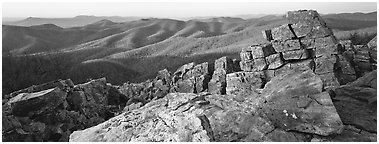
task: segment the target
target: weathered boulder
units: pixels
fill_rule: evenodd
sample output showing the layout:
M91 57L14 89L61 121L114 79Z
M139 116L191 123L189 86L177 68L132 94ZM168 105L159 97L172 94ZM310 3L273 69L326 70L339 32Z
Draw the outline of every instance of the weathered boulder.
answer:
M64 103L66 98L67 94L59 88L53 88L51 89L45 90L40 92L30 93L22 93L10 99L7 103L7 105L10 105L11 109L13 115L18 116L24 116L33 117L46 113L53 112L55 108Z
M310 10L301 10L297 11L289 11L286 16L287 19L291 28L296 36L302 38L300 37L315 38L320 38L332 35L333 33L331 29L327 27L325 22L317 12L318 11Z
M322 92L323 84L320 78L309 69L294 69L286 73L275 77L271 81L266 84L262 92L262 96L267 101L261 105L268 117L274 124L276 126L286 130L292 130L301 132L312 133L326 136L328 135L341 133L343 127L342 123L329 95L327 92Z
M376 108L377 104L377 93L376 89L370 88L359 87L351 86L342 86L334 90L335 97L333 96L334 104L341 119L344 124L349 125L353 125L359 128L369 132L377 132L377 112Z
M4 95L3 98L4 99L9 99L14 97L21 93L32 93L41 91L57 87L64 91L68 92L70 89L74 87L74 83L70 79L64 80L58 79L60 80L53 81L38 85L34 85L24 89L16 91L8 95Z
M303 22L308 23L310 25L326 25L325 21L324 21L318 13L317 11L313 10L300 10L296 11L291 11L287 12L286 18L288 21L288 23L293 24Z
M117 90L106 84L106 79L98 79L85 83L74 86L68 83L62 84L62 81L52 82L45 84L38 85L33 91L41 89L53 87L54 88L38 91L39 92L20 93L9 100L3 101L3 141L68 141L70 133L75 130L84 129L96 125L114 116L114 111L123 111L120 103L114 102L117 100L121 100L123 96L118 94ZM63 84L63 91L61 88Z

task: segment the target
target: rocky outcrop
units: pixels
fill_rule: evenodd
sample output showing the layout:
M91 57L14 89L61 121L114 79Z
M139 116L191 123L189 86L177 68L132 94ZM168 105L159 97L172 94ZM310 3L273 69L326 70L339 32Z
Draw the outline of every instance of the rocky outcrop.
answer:
M114 109L122 103L126 103L126 100L122 101L117 93L118 92L110 92L111 86L107 85L105 78L101 79L93 80L87 83L83 84L74 85L71 80L61 80L30 87L26 89L18 91L7 96L9 100L3 99L3 130L3 141L68 141L68 138L72 131L83 129L96 125L114 116L114 111L120 111L123 109Z
M177 70L177 71L173 73L172 82L170 92L195 93L199 93L207 90L208 88L208 83L210 80L212 74L211 73L211 69L208 63L206 62L201 64L195 65L195 63L191 63L184 65Z
M336 58L341 52L341 45L337 43L337 41L332 32L316 11L308 10L310 11L302 11L288 12L287 17L288 23L272 30L266 30L264 33L264 37L272 37L272 39L267 39L272 45L275 51L274 53L279 53L284 61L283 63L287 65L296 62L307 60L314 64L314 72L322 78L324 89L330 89L340 85L336 76L336 68L335 66L337 62ZM275 70L281 68L277 67L273 71L268 73L275 73Z
M170 72L166 69L159 71L155 79L146 81L141 83L125 83L121 86L117 87L117 91L118 91L122 94L128 98L128 100L124 105L119 107L125 107L124 110L128 110L130 106L130 108L138 108L143 105L152 100L153 100L164 97L167 93L169 93L171 86L171 76ZM133 105L131 106L128 105Z
M213 94L225 94L226 92L226 75L228 74L239 70L239 67L235 64L238 62L227 57L223 57L216 60L215 61L214 71L211 79L208 84L208 92L209 92Z
M326 136L332 134L341 133L343 127L342 123L330 97L329 93L322 91L323 84L321 79L309 69L301 70L303 69L294 69L285 74L277 76L267 83L262 93L262 97L266 100L262 107L269 118L276 126L286 130L292 130L309 133L312 133Z
M85 130L74 132L70 137L70 141L74 142L83 141L99 141L103 142L110 141L176 141L246 141L310 141L314 135L322 135L326 136L341 133L343 126L327 92L321 92L322 86L321 79L316 76L310 69L303 71L295 70L274 79L265 88L262 94L254 98L250 96L243 101L236 100L234 95L226 95L210 94L170 93L166 97L148 103L141 108L126 112L99 125ZM283 86L290 83L290 87L284 87L278 92L274 92L273 87ZM288 101L282 102L280 98L283 98ZM298 98L303 103L299 103Z

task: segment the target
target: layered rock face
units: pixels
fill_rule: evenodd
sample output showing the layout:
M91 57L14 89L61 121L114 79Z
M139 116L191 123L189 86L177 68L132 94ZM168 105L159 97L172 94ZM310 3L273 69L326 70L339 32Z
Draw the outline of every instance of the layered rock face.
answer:
M294 70L289 73L276 77L270 82L266 86L263 90L262 95L256 98L247 98L242 102L237 101L233 95L175 93L171 93L159 100L153 101L138 109L124 113L107 121L97 126L84 130L75 132L70 136L70 141L100 141L104 142L109 141L125 141L129 142L136 141L171 141L175 142L196 141L206 142L209 141L310 141L316 135L326 136L341 133L343 129L343 125L335 109L328 93L322 91L322 81L310 70ZM272 87L279 87L289 84L290 82L291 86L283 87L278 91L273 90ZM299 80L292 84L293 80ZM286 79L289 81L282 81Z
M267 68L257 69L261 71L266 70L269 77L275 76L283 71L282 69L291 69L298 66L295 63L309 66L315 73L321 77L324 89L331 89L340 85L339 81L337 79L337 69L336 65L338 61L338 57L342 55L342 45L338 43L331 30L327 27L325 23L317 12L311 10L309 11L304 11L288 12L287 17L288 23L272 30L267 30L263 33L265 38L271 43L264 47L266 52L265 58L261 60L266 60ZM252 55L256 53L257 48L252 48ZM343 66L350 68L347 64L343 63ZM252 47L258 47L258 51L260 50L258 45ZM345 74L351 74L350 72Z

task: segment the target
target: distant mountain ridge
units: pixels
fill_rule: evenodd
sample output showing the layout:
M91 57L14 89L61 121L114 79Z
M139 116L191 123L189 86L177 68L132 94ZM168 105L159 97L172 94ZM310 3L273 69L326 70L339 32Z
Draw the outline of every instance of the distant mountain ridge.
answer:
M64 28L73 27L83 26L89 24L105 19L115 22L125 22L142 19L140 18L142 17L131 17L107 16L87 16L82 15L71 18L45 18L29 17L25 19L19 21L9 22L3 23L3 24L19 26L29 26L47 24L54 24L56 25Z
M47 24L54 24L60 27L66 28L71 27L77 27L87 25L104 19L109 20L116 23L133 21L145 18L146 17L131 17L109 16L96 16L80 15L70 18L47 18L29 17L25 19L19 20L20 18L13 18L3 17L3 24L9 25L22 26L29 26ZM280 14L244 14L242 15L231 16L225 17L207 16L201 17L193 17L171 18L177 20L186 21L193 20L205 22L237 22L245 20L259 18L267 16L283 16ZM344 19L348 20L369 21L376 21L377 17L376 18L377 12L363 13L349 13L327 14L323 14L324 19ZM13 20L17 20L19 21L11 21ZM158 18L161 19L163 18Z

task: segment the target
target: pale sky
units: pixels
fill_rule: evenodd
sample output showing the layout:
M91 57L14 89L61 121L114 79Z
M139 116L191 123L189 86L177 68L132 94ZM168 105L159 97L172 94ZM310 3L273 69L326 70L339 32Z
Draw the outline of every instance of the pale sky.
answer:
M184 17L207 16L231 16L243 14L284 14L290 10L309 9L313 9L323 14L334 13L370 12L377 11L377 2L265 2L233 2L235 3L227 2L218 3L216 2L195 2L197 3L183 2L178 3L172 2L160 2L156 3L150 2L139 3L135 2L121 3L120 2L102 3L67 2L53 3L44 2L34 3L21 2L15 3L7 2L2 4L2 17L73 17L79 15L111 16L137 16L160 17Z

